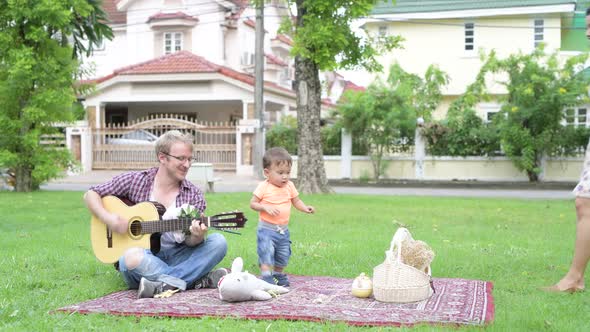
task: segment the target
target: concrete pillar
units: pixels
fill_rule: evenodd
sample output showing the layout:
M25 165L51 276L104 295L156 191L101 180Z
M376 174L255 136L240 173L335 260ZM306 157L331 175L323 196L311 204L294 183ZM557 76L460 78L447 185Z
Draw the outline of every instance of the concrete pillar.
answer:
M346 132L346 130L342 128L341 137L341 178L346 179L350 179L352 176L352 137L350 133Z
M80 164L80 170L71 169L67 171L70 174L81 172L89 172L92 168L92 146L90 130L87 122L83 121L79 121L72 127L66 127L66 144L68 148L72 153Z
M417 126L415 130L415 177L418 181L424 179L424 167L425 149L426 147L425 140L420 131L424 123L424 119L420 116L417 120Z
M100 102L96 102L96 104L92 105L85 105L87 120L89 128L100 128L104 127L105 119L105 105Z
M245 120L250 118L249 115L249 105L253 104L246 101L242 101L243 105L242 115L242 119Z
M242 147L243 143L242 140L242 134L240 130L239 126L236 126L236 173L242 164Z
M242 175L254 175L253 164L253 142L255 130L259 125L259 121L255 119L249 119L245 120L240 120L238 124L238 139L236 149L236 173Z
M256 119L255 112L255 107L254 103L248 103L247 106L247 117L244 119Z
M538 181L540 182L544 182L545 180L545 171L547 167L547 157L544 153L541 158L541 166L540 164L541 171L538 176Z
M86 114L88 123L91 128L96 128L98 124L97 117L97 106L96 106L90 105L92 106L86 106Z

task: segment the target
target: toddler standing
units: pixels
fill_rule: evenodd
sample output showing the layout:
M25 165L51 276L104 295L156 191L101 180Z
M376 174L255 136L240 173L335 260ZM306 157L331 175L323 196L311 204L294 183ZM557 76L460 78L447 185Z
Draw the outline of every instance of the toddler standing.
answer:
M263 170L266 180L260 183L254 192L250 204L251 209L259 212L259 222L257 230L257 249L261 274L264 281L282 286L289 286L289 280L283 272L288 263L291 253L290 233L288 228L291 206L305 213L315 213L314 207L307 205L299 198L299 194L294 185L290 180L290 175L292 164L291 156L284 148L274 147L265 152L263 159Z

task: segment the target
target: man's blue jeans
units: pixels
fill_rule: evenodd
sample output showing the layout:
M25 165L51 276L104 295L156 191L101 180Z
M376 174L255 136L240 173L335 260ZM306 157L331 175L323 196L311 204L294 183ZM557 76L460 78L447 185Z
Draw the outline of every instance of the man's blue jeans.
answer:
M160 281L183 290L191 288L198 279L204 276L209 272L225 257L227 250L227 242L221 234L215 233L207 236L206 240L202 243L194 247L190 247L183 244L179 244L172 248L163 249L155 255L148 249L144 249L144 256L141 262L135 269L129 270L125 264L124 257L121 257L119 261L119 269L124 280L130 289L138 289L140 278L144 277L149 280L154 281Z

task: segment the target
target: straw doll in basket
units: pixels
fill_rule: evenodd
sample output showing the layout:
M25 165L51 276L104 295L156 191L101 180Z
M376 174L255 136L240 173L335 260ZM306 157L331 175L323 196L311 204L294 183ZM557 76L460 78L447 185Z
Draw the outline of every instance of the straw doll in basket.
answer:
M406 239L402 242L401 251L401 258L403 263L410 266L414 267L419 270L425 273L428 273L428 269L434 258L435 254L434 252L428 244L420 240Z
M420 301L430 297L432 289L430 265L434 257L434 252L425 242L413 239L410 233L406 228L400 227L396 232L391 242L390 248L386 253L386 258L383 263L375 267L373 278L373 295L378 301L389 302L399 302L399 303Z

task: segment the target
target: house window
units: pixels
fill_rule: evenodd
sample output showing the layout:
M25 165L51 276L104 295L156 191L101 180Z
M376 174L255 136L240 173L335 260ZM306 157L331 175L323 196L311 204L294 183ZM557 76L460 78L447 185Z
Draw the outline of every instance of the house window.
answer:
M489 123L491 123L492 122L495 115L499 113L496 111L488 111L486 114L486 121L484 122Z
M578 108L570 108L565 110L565 124L569 126L587 126L587 119L588 109L585 107L580 107Z
M501 105L494 102L490 102L488 103L482 103L478 104L478 108L481 110L477 113L479 113L484 123L490 123L492 122L494 117L498 114L501 108Z
M380 27L379 25L378 31L378 35L379 37L383 37L387 36L387 30L388 30L387 26L383 25L381 25Z
M544 20L542 19L535 19L534 22L534 46L536 49L539 45L539 44L544 42Z
M464 24L465 38L465 51L474 51L475 47L474 40L474 23L466 23Z
M251 67L255 65L255 54L252 52L243 52L241 58L241 65L247 67Z
M164 33L164 54L168 54L176 52L182 50L183 48L182 36L183 36L181 32L168 32Z
M292 67L288 66L281 69L279 76L279 84L286 86L291 87L293 78L294 78Z

